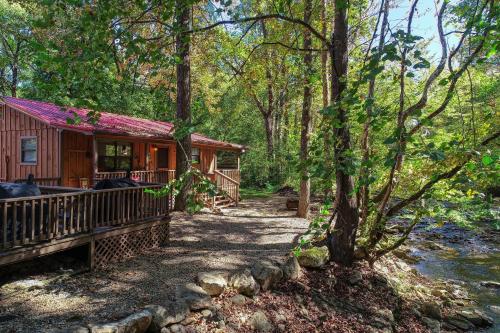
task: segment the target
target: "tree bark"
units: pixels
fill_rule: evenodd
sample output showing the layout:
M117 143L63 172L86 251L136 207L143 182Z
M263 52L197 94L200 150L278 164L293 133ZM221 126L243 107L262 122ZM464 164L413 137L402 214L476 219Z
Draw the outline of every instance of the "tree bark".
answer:
M336 194L334 206L336 211L333 230L329 232L328 243L331 257L333 261L346 265L352 265L354 258L354 249L359 218L356 196L353 194L354 184L353 178L349 171L352 167L353 161L349 153L351 149L351 140L349 131L347 110L343 106L341 102L346 89L348 62L348 28L347 9L345 4L339 4L337 0L335 7L334 31L332 37L332 46L330 50L332 71L331 90L331 104L335 109L333 120L335 124L333 134L335 142L334 147L334 163L336 175Z
M329 85L328 50L327 43L323 40L322 44L323 50L321 53L321 66L322 88L322 97L323 109L326 109L329 105L330 100L329 91ZM324 150L324 157L325 167L328 171L333 169L331 145L331 132L326 131L323 138ZM326 14L327 0L322 0L321 7L321 32L324 37L327 38L327 19ZM325 199L326 199L332 196L332 188L331 177L328 177L324 184L323 192Z
M176 66L177 78L177 96L176 100L177 106L176 113L176 117L181 126L190 126L191 122L191 110L190 106L191 98L190 65L190 34L185 32L191 30L191 5L187 4L182 0L176 0L176 22L178 30L176 37L176 52L179 58L179 61ZM189 134L184 137L177 140L176 149L176 178L178 179L191 168L191 135ZM184 183L178 195L175 199L175 210L183 211L186 210L187 198L192 186L192 178L188 177Z
M307 218L309 213L310 197L311 183L307 165L309 157L309 142L311 131L311 116L312 90L311 77L313 73L312 62L312 51L308 51L304 53L304 84L303 101L301 125L300 163L300 188L299 201L297 213L297 217ZM312 5L311 0L305 0L304 13L304 22L309 24L311 19ZM303 45L304 49L310 49L312 45L312 39L311 32L305 28L304 35L304 41Z

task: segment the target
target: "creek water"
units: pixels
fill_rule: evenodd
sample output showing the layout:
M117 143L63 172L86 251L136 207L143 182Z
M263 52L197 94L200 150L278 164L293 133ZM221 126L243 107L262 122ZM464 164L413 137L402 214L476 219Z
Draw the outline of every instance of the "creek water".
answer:
M447 280L451 283L462 285L468 290L470 298L476 302L478 307L494 320L495 324L484 332L500 332L500 289L492 287L486 287L481 282L489 281L500 282L500 232L492 230L478 232L465 229L451 223L446 223L438 227L430 219L419 223L409 241L413 254L421 258L419 262L413 265L420 273L430 278L435 278ZM427 242L428 246L421 246Z

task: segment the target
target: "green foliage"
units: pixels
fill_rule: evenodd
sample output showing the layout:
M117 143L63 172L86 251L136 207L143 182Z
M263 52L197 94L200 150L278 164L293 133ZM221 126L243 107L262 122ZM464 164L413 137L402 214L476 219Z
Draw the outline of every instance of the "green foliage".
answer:
M322 204L317 215L315 215L313 219L309 225L308 230L300 237L297 246L293 250L294 255L298 256L303 249L309 246L312 242L317 241L324 237L330 228L332 220L330 219L331 213L332 203L328 201Z
M206 177L196 168L191 168L190 170L181 175L176 179L165 185L162 189L158 190L146 189L145 191L157 197L175 197L179 194L181 189L189 182L193 182L191 189L187 195L187 211L190 215L200 211L205 205L204 196L213 197L218 194L218 190L215 184Z

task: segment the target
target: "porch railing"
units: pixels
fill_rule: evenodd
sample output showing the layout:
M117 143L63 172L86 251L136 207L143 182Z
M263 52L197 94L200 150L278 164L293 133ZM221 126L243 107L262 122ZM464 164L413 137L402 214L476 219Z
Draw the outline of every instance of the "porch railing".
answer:
M239 191L240 183L219 170L215 170L215 181L218 189L227 195L230 199L234 201L237 205L239 201Z
M220 169L216 170L228 177L239 183L241 182L240 175L240 170L236 169Z
M175 178L175 170L137 170L135 171L131 171L130 174L131 178L135 179L141 182L166 184ZM108 179L123 178L127 176L127 171L119 171L117 172L97 172L94 179L96 182L104 179Z
M42 242L80 234L89 233L98 228L120 226L134 224L154 218L160 218L167 215L169 210L169 201L164 198L156 197L145 192L146 188L155 189L160 189L162 185L104 190L85 190L66 193L46 194L40 196L6 199L0 199L0 250L7 250L17 246Z

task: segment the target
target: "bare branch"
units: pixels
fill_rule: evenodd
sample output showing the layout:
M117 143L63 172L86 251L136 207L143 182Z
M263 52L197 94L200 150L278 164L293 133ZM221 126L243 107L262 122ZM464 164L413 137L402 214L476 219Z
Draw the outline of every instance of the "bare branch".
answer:
M463 167L473 156L472 154L468 154L466 159L451 169L434 177L416 192L408 198L401 201L393 206L386 212L385 217L391 217L403 208L418 199L428 190L434 185L438 182L442 180L449 179L456 175ZM486 146L491 142L495 140L500 136L500 132L497 132L480 143L480 146Z
M307 29L317 38L323 42L331 48L331 42L318 31L309 24L300 19L288 17L281 14L267 14L265 15L261 15L231 20L224 20L216 22L207 26L194 29L184 32L187 33L196 33L205 31L210 30L218 26L225 25L232 25L240 23L258 21L262 21L270 19L275 19L284 21L300 25Z

